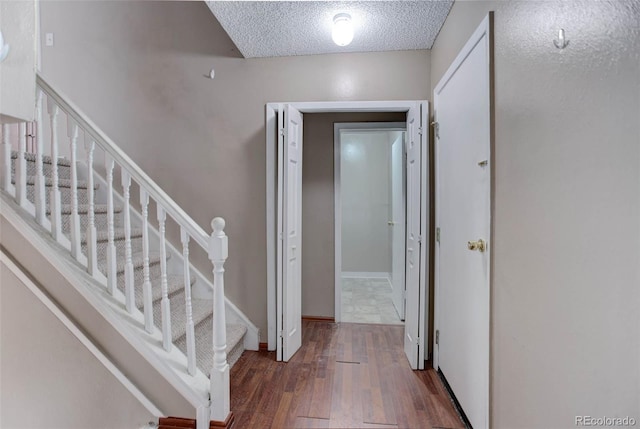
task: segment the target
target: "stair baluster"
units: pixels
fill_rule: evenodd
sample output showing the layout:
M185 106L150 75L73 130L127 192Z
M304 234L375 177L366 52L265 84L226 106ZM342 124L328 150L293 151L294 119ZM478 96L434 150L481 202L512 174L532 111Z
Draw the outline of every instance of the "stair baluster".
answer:
M43 169L44 145L43 122L42 106L43 94L44 96L42 89L37 89L36 116L36 125L37 129L36 134L36 160L35 165L36 169L35 186L35 197L36 221L41 225L45 225L46 213L46 202L45 191L46 191L44 174Z
M18 124L19 136L18 156L16 160L16 172L15 176L16 200L19 205L25 209L27 201L26 189L27 167L25 156L26 152L26 142L27 130L25 121Z
M160 246L161 280L161 291L162 295L161 308L163 342L163 348L167 351L171 351L172 342L172 338L170 312L170 302L168 296L167 265L166 262L166 248L165 229L166 213L163 207L158 202L157 207L157 217L159 224Z
M210 237L208 253L213 266L214 283L213 298L213 365L210 375L210 394L212 404L219 404L211 409L211 420L224 421L230 413L230 400L229 367L226 352L226 328L224 282L224 264L228 256L228 238L224 232L225 222L223 218L217 217L212 220L211 224L213 231Z
M105 152L105 164L107 180L107 215L108 233L107 256L107 289L113 297L117 288L117 280L115 236L114 216L113 185L113 174L115 163L113 158Z
M71 117L67 115L67 133L69 140L71 180L71 206L70 229L71 253L76 260L80 260L81 250L80 219L78 211L78 194L77 190L78 186L77 171L77 141L79 133L78 125Z
M187 368L190 375L195 375L196 371L195 328L194 327L192 306L189 253L189 243L190 237L185 229L181 226L181 236L183 260L183 271L185 294L186 324L187 363L188 362Z
M124 214L123 218L125 234L125 269L124 273L125 277L125 299L127 311L131 314L135 308L135 299L134 270L132 258L131 230L130 207L130 197L131 175L123 168L121 168L121 179L123 190L124 206L123 210Z
M140 201L142 212L143 256L143 306L145 322L145 329L148 333L152 333L154 329L152 294L152 288L150 279L149 256L149 243L148 220L148 214L149 194L142 188L140 188Z
M61 198L59 189L58 170L58 125L57 117L59 113L59 108L52 97L47 97L48 111L50 119L51 143L51 174L52 184L50 201L51 235L56 241L61 242L62 237L61 214Z
M0 153L1 158L2 156L2 166L3 168L2 173L0 176L0 184L1 188L10 194L12 194L11 173L12 168L11 165L12 162L11 155L10 126L7 124L2 124L2 147Z
M88 211L88 224L86 233L87 251L87 270L90 275L94 276L98 273L97 262L97 235L95 223L95 213L93 165L95 142L89 134L85 132L85 138L84 142L86 155L87 173L88 184L87 185L87 195L89 208Z

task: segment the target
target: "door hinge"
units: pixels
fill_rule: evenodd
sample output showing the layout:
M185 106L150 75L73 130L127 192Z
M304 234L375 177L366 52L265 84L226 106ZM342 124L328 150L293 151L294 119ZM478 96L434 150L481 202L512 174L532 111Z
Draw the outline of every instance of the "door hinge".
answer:
M279 131L280 136L284 136L285 132L285 129L284 128L280 128Z
M281 330L279 334L280 338L284 338L284 330Z
M422 236L420 235L419 234L417 240L419 244L422 244Z
M436 345L439 345L439 330L436 330L435 337L435 341Z
M436 230L436 242L439 243L440 243L440 227L437 227Z
M434 129L434 136L437 138L439 138L439 123L435 121L434 120L431 124Z
M421 339L420 337L416 337L416 345L418 345L419 347Z
M418 134L422 136L423 134L423 127L418 127Z

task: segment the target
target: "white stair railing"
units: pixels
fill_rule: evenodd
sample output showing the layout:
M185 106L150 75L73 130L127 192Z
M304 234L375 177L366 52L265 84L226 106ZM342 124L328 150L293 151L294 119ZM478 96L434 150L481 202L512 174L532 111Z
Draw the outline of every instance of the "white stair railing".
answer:
M19 142L18 157L16 161L15 185L16 189L16 201L21 207L25 207L27 201L26 188L26 176L27 178L25 152L26 154L26 123L20 123L18 128L19 132Z
M213 233L210 238L209 247L209 258L213 263L214 285L215 283L213 302L214 312L221 315L213 327L213 367L210 374L211 392L211 398L213 402L221 405L212 410L212 419L219 421L224 421L229 413L230 407L230 390L215 389L215 386L224 385L230 385L229 367L226 354L225 306L224 289L224 264L228 256L228 239L224 232L225 220L219 217L212 220Z
M182 248L187 349L184 372L193 378L197 373L189 252L189 244L193 243L206 251L213 265L213 359L211 363L210 390L202 402L209 406L209 420L226 421L230 411L229 368L226 352L226 326L224 284L224 266L228 253L227 237L224 231L225 221L216 217L211 224L213 232L209 235L189 216L83 113L38 75L37 79L36 120L33 124L3 125L0 149L0 188L13 197L40 224L47 228L53 238L65 247L80 264L114 297L122 297L118 289L118 271L124 279L122 305L130 313L142 311L144 319L143 330L151 334L156 328L162 332L162 348L169 352L172 346L171 300L168 291L167 255L165 234L167 215L179 226ZM150 270L149 206L152 202L156 204L159 238L155 243L160 257L161 320L154 322ZM139 187L142 222L142 280L137 285L134 273L130 197L133 185ZM99 211L94 190L94 177L99 171L107 185L105 200ZM100 214L107 239L102 262L98 260L97 219ZM116 231L119 220L124 230L124 267L117 263ZM119 169L124 205L117 208L114 197L114 174ZM27 158L33 164L30 168L34 188L29 202L27 188ZM26 138L29 130L35 130L36 143L31 145L33 153L27 154ZM68 144L66 148L59 145L60 134L66 132ZM142 306L136 307L136 290L142 290ZM86 171L87 180L81 184L79 171ZM46 101L48 121L43 121L43 106ZM208 422L198 420L198 428L208 427ZM79 168L79 159L86 161L86 169ZM17 153L17 159L12 160L12 150ZM18 137L16 143L11 142L14 135ZM101 160L101 164L93 165L96 159ZM15 167L12 177L12 161ZM44 144L48 136L49 145Z
M61 205L61 197L59 189L59 180L58 155L59 151L58 144L58 120L59 108L54 99L48 96L47 103L50 122L51 150L50 154L51 170L51 178L52 184L50 193L51 231L53 238L59 242L62 242Z
M95 142L85 134L85 146L87 170L87 176L88 180L87 187L87 197L89 205L88 212L88 222L86 234L87 250L87 270L89 274L95 277L98 271L97 248L97 232L95 224L95 205L93 161L94 157Z
M2 144L0 150L0 161L4 167L0 175L0 187L6 192L12 193L13 189L11 182L11 170L10 166L11 162L11 150L10 125L6 124L2 124Z
M35 198L36 219L39 224L44 226L45 224L46 213L45 194L46 190L43 169L44 146L42 106L44 94L39 88L37 91L36 114L36 160L35 193L34 200Z

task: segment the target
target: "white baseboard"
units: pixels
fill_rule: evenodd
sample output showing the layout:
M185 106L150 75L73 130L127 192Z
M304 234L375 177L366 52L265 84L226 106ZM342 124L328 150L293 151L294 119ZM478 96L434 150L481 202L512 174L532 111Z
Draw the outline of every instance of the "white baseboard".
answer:
M346 278L363 278L382 279L386 279L390 281L391 273L385 272L347 272L343 271L341 274L341 277Z

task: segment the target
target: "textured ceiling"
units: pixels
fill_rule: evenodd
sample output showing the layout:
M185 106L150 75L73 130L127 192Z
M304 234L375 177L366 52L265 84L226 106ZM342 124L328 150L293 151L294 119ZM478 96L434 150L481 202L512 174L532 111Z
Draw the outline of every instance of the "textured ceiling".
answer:
M330 53L430 49L453 4L453 0L423 1L400 1L207 1L208 6L245 58L322 54ZM334 44L331 37L333 17L340 12L350 13L354 26L354 38L352 43L344 48Z

